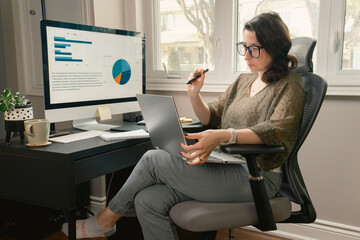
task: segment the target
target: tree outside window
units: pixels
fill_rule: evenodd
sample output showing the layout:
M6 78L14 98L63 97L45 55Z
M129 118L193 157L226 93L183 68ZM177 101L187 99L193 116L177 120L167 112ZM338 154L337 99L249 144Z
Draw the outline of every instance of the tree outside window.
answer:
M342 57L342 70L360 70L360 0L346 0L346 9L344 31L344 39Z
M160 31L157 31L158 37L160 39L158 52L161 53L154 70L161 70L163 62L167 65L169 70L178 71L191 71L197 67L205 67L204 65L211 70L214 69L214 48L215 14L215 0L167 0L158 2L158 26L160 26ZM172 27L169 29L169 16L171 16ZM180 53L179 49L183 50Z

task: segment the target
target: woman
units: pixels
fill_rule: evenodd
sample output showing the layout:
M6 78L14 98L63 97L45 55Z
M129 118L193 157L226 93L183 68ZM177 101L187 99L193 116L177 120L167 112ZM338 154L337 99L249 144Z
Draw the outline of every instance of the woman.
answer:
M206 104L201 97L200 90L203 85L205 77L201 69L196 69L189 78L201 72L201 77L187 87L187 92L196 115L203 124L219 128L189 135L185 138L199 140L196 144L190 146L182 145L183 150L182 155L190 161L186 162L162 150L152 150L145 153L123 186L117 194L110 202L108 207L97 215L86 220L77 220L77 238L109 236L115 232L116 222L123 216L137 216L141 225L145 239L178 239L176 229L168 215L170 208L180 202L193 199L206 202L243 202L252 201L252 195L248 180L248 170L246 165L205 164L209 155L218 145L227 143L283 145L287 149L285 153L270 155L259 156L257 160L263 174L267 191L269 197L274 197L279 189L282 182L281 166L293 148L298 135L305 97L302 78L288 69L296 67L296 59L288 54L291 44L288 29L281 19L276 13L271 12L258 15L245 24L243 41L237 44L238 52L243 55L252 73L246 74L241 74L229 88L212 103ZM63 224L63 231L67 234L67 224Z

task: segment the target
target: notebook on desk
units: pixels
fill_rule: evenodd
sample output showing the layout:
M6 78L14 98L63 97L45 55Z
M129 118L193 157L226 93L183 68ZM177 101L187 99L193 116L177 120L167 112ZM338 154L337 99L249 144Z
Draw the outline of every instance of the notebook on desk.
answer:
M77 133L70 134L68 135L50 138L49 141L61 143L70 143L87 139L99 136L100 134L104 133L103 131L93 130L88 130L90 131L85 131Z
M146 125L146 127L149 133L152 144L156 148L162 149L182 159L187 160L179 153L184 151L181 147L181 143L186 142L174 100L171 96L165 96L145 94L136 94ZM206 162L219 163L224 163L241 164L246 163L246 161L227 155L213 151Z
M138 130L127 131L121 132L117 132L103 133L98 136L100 137L106 141L121 140L132 139L136 139L149 138L149 134L146 131L142 129L138 129Z

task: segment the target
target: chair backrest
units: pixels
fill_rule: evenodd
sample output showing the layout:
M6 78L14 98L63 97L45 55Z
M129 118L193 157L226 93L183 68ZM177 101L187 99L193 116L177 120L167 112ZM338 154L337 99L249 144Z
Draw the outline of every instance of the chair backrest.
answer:
M298 64L297 68L292 71L299 73L304 72L313 72L313 65L312 58L314 50L315 47L317 42L316 39L311 38L307 37L298 37L292 39L292 46L289 52L291 55L295 56L298 62Z
M293 212L290 218L284 222L305 223L313 222L316 218L316 213L312 204L299 168L297 155L299 150L311 129L323 102L327 88L327 83L319 76L312 73L312 60L306 56L311 56L317 40L301 38L300 41L297 41L296 48L301 51L306 51L302 55L307 57L298 59L300 69L294 69L303 79L305 84L306 98L299 136L293 150L286 161L283 166L284 178L283 184L279 192L279 194L288 198L301 206L301 210L297 212ZM308 46L307 49L298 45L301 42ZM292 54L296 55L293 49ZM306 61L310 61L311 63L306 63Z

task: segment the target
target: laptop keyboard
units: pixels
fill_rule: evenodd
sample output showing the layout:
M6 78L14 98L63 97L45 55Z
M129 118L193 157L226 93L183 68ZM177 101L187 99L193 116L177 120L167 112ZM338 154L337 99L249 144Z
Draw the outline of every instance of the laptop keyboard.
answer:
M242 164L246 164L246 160L237 158L227 154L222 153L215 151L213 151L209 157L208 159L209 163L211 161L220 161L224 163L231 163Z

